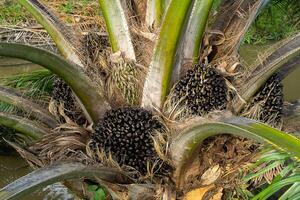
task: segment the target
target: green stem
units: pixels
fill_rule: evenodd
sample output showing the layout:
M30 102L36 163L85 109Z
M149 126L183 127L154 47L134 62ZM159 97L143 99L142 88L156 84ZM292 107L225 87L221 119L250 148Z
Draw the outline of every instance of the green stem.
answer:
M272 146L290 154L300 160L300 140L297 138L284 132L278 130L259 122L245 118L235 117L224 119L224 122L215 122L196 125L183 131L177 138L175 138L170 147L171 158L173 162L176 169L175 174L177 182L177 186L180 187L183 185L184 174L190 165L196 152L200 145L206 138L217 135L224 134L231 134L255 140L259 142L265 142L271 144Z
M48 134L50 131L43 127L42 127L36 122L17 116L12 115L7 113L1 113L0 111L0 125L7 126L5 127L11 128L21 133L34 139L39 139L44 135Z
M175 54L177 49L177 45L181 35L187 13L192 2L192 0L173 0L170 4L167 12L162 23L162 24L158 40L155 47L154 52L144 87L142 103L143 107L149 107L153 106L161 109L169 90L171 77L172 76L174 60L175 60Z
M188 59L192 59L194 62L199 56L200 48L202 39L206 26L209 14L212 7L213 1L214 0L195 0L188 23L188 24L184 41L184 50L183 52L184 58Z
M51 184L61 181L73 179L79 179L86 178L93 179L97 178L113 183L125 184L126 183L131 183L131 180L125 175L119 171L110 168L87 166L80 163L72 162L63 163L51 165L47 167L37 170L29 174L18 179L0 190L0 199L3 200L15 199L19 197L23 197L28 194L34 191L35 189L44 187Z
M105 21L110 40L110 42L113 52L121 51L125 56L125 58L129 59L130 60L136 61L136 58L131 38L128 25L123 8L119 0L99 0L100 5Z
M22 59L27 60L40 65L52 71L63 79L71 88L84 106L91 118L94 122L98 122L103 115L106 110L109 109L109 105L105 101L103 97L95 86L92 82L84 73L81 68L74 64L65 60L57 55L44 50L20 44L4 43L0 43L0 56L4 56L18 58Z
M18 0L18 2L26 8L41 25L45 28L47 32L51 37L57 46L62 55L68 60L73 62L83 67L80 57L80 51L76 49L80 44L78 37L70 28L67 28L65 24L61 21L54 15L52 14L50 10L37 0Z
M50 127L50 128L54 128L57 127L57 122L46 109L42 108L37 104L23 97L22 98L22 94L20 94L16 91L10 88L7 88L3 86L0 86L0 101L2 101L20 108L25 111L33 117L39 120Z
M148 0L147 3L146 20L146 25L151 28L154 26L155 28L159 27L159 26L161 22L162 17L163 1L161 0Z
M172 82L176 82L179 78L182 73L187 70L182 70L186 65L188 63L195 63L198 61L202 39L206 26L209 14L213 4L213 0L195 0L193 5L189 19L187 23L187 27L184 35L180 45L181 52L178 56L178 61L176 61L176 65L174 69L174 72L172 76Z

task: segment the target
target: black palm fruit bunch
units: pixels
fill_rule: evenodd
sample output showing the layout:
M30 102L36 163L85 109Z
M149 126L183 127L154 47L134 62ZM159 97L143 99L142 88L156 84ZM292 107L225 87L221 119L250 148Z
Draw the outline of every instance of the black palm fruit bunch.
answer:
M153 142L153 136L155 135L155 131L162 131L163 127L159 120L154 117L152 113L142 108L134 107L124 107L107 111L103 119L96 125L94 134L92 136L91 148L94 149L96 144L99 149L103 149L106 153L110 152L114 159L120 164L130 166L142 173L147 173L147 161L154 161L157 157Z
M71 119L79 124L84 124L85 120L80 111L78 113L78 109L76 104L76 100L70 87L61 79L57 77L56 77L53 82L52 98L57 102L59 103L63 103L64 109L65 114ZM64 119L61 119L61 121L64 121Z
M196 65L193 69L188 70L186 74L175 85L173 89L173 93L171 101L174 102L180 102L180 106L183 106L189 109L189 113L193 115L201 115L213 110L220 110L225 109L227 101L227 88L225 80L222 76L215 68L209 67L204 67L200 65Z
M109 47L109 42L107 36L100 35L95 32L91 31L84 36L82 43L85 50L86 57L87 57L93 62L91 63L96 63L101 53L103 53L104 49L108 47Z
M283 102L283 86L281 82L281 80L278 74L273 74L267 81L264 86L262 86L252 100L250 104L250 109L254 107L255 105L259 106L258 112L259 113L253 117L257 119L270 124L277 125L281 122L282 118Z

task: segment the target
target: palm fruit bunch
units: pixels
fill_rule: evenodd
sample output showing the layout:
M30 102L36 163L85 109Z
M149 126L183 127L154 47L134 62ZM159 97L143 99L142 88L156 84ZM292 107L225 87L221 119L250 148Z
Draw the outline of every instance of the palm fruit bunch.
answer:
M71 119L79 124L84 124L85 120L81 113L77 111L76 101L71 89L63 80L57 77L55 77L53 84L52 97L54 100L58 102L63 103L64 107L65 114ZM64 121L62 118L61 121Z
M96 32L91 31L83 37L83 41L82 42L86 51L85 54L87 54L87 57L91 59L93 63L94 62L95 62L100 53L102 53L107 46L108 48L109 44L108 37L106 36L102 36L96 33Z
M112 104L118 105L138 105L139 101L139 95L141 88L139 82L138 76L142 76L142 70L140 69L132 63L124 63L120 62L117 66L112 68L109 78L107 79L108 91L108 96ZM121 95L120 100L118 99L118 95ZM117 101L119 100L120 102Z
M274 74L269 78L265 84L259 91L252 100L251 104L252 106L257 104L260 105L260 110L259 114L258 119L264 122L277 125L276 124L280 123L282 118L283 100L283 86L281 82L281 80L277 74Z
M148 111L142 108L126 107L108 110L102 120L96 125L95 130L92 136L92 141L90 144L92 150L96 147L105 151L105 153L111 153L114 160L118 162L121 166L124 165L129 166L134 168L144 175L147 171L147 161L154 161L157 157L153 142L153 138L155 131L159 131L163 129L162 124Z
M200 65L196 65L193 69L188 70L186 74L176 83L173 89L173 93L171 101L177 103L175 102L180 102L180 106L188 108L190 114L202 116L201 115L213 110L220 110L225 109L227 102L227 88L225 80L220 73L217 72L215 68L209 67L205 67Z

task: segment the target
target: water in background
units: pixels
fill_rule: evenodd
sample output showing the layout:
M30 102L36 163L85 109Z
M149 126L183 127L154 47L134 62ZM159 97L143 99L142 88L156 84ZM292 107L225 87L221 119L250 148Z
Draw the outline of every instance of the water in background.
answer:
M10 153L0 152L0 188L1 188L12 182L17 179L31 172L32 170L30 166L16 153ZM69 200L74 199L72 194L68 190L68 189L61 184L57 183L40 189L20 199L25 200ZM29 62L18 59L6 58L0 57L0 78L16 74L29 72L41 68L37 65L33 64Z
M283 87L284 96L285 100L290 101L292 101L300 99L300 64L295 70L286 77L283 81L284 89ZM241 55L243 59L248 65L252 63L257 59L261 52L262 52L268 48L270 46L261 46L245 45L241 47L240 52Z

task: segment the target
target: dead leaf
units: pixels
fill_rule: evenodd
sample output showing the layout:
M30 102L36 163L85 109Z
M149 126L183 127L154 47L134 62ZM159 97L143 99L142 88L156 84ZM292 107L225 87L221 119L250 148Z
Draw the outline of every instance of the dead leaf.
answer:
M213 183L219 178L221 174L221 170L219 165L215 165L204 172L201 178L201 184L204 185L209 185Z
M205 194L213 188L214 188L214 185L210 185L210 186L195 189L189 192L184 196L183 200L202 200Z

